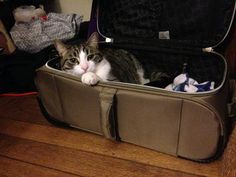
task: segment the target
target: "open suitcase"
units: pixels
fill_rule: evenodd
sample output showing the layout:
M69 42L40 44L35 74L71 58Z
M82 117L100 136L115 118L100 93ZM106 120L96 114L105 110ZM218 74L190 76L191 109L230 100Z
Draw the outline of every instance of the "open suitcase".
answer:
M47 117L51 120L55 120L80 129L102 135L110 139L124 141L172 155L201 162L206 162L216 159L222 152L227 141L229 129L228 125L227 106L230 100L229 87L229 80L227 74L227 63L223 56L214 50L226 37L232 24L235 8L235 0L224 0L220 1L210 0L201 1L195 0L181 1L135 0L98 0L97 27L100 35L104 37L104 47L122 48L132 52L142 60L159 66L163 70L169 73L182 70L183 63L187 62L190 76L201 82L208 80L216 82L214 90L204 92L190 93L171 91L156 87L117 82L101 82L95 86L89 86L82 84L80 78L61 71L57 69L58 59L49 60L44 67L37 69L35 81L39 92L39 99L41 103L41 107Z

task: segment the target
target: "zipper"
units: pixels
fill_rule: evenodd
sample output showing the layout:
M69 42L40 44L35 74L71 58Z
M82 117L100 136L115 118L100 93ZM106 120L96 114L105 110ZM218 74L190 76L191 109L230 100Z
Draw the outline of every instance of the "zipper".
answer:
M97 27L97 31L101 37L103 37L105 39L105 43L113 43L114 41L114 39L112 38L110 38L102 34L99 27L99 6L97 9L97 13L96 11L97 15L96 14L97 18L96 23Z
M221 41L220 41L215 45L211 47L214 48L220 45L225 39L229 33L234 20L234 18L236 7L236 3L235 1L233 12L231 19L230 24L228 27L227 31Z

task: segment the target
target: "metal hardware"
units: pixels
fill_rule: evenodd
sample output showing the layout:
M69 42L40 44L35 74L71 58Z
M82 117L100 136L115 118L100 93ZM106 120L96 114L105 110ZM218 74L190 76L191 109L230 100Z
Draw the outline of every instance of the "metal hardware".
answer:
M203 48L202 51L205 52L213 52L214 51L212 47L206 47L208 48Z
M106 37L105 40L105 42L109 43L113 43L113 39L111 38Z

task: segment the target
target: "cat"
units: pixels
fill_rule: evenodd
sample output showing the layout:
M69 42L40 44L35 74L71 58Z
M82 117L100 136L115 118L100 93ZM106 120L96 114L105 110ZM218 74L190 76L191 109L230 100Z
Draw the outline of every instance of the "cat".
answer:
M95 31L89 38L86 42L79 45L67 45L63 43L59 40L55 40L54 45L60 57L60 64L61 70L81 77L82 83L89 85L96 85L100 81L106 82L109 81L114 81L145 85L154 79L151 79L154 78L165 76L158 72L156 74L152 74L151 78L144 78L144 69L140 63L133 54L125 50L121 49L114 49L108 48L99 50L99 35Z

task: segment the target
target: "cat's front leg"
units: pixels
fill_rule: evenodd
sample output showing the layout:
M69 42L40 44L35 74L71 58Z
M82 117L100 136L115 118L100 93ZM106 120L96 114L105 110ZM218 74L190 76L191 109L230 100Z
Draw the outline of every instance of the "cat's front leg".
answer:
M84 73L81 78L82 83L89 85L96 85L100 79L95 73L91 72L86 72L88 73Z

